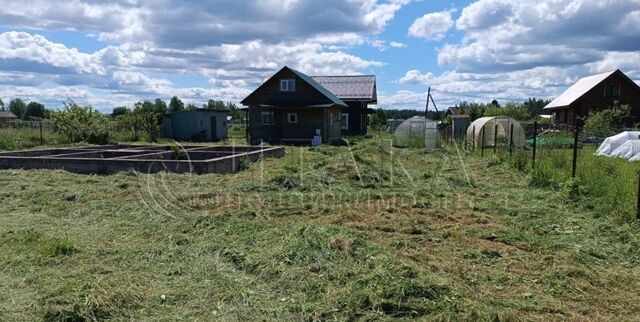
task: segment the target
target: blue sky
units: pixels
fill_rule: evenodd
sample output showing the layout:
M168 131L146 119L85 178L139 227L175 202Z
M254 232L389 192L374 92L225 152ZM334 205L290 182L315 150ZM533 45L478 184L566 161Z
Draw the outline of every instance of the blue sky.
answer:
M428 86L433 86L436 102L442 106L453 105L463 100L486 101L497 99L504 102L524 100L529 97L552 98L580 77L619 68L636 80L640 79L640 2L636 0L573 0L535 1L481 0L477 1L409 0L296 0L199 1L149 0L99 2L88 0L72 0L59 3L36 0L28 2L4 0L0 18L0 96L5 102L17 97L44 102L50 107L56 107L69 98L81 104L89 104L104 111L141 100L178 96L187 102L200 104L210 98L238 102L268 76L285 64L311 75L377 74L380 106L386 108L423 108Z

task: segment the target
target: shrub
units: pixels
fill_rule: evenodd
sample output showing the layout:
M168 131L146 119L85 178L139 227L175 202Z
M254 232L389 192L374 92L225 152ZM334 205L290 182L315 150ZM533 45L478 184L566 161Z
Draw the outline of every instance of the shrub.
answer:
M633 118L631 114L631 108L627 105L622 106L616 106L594 113L586 120L584 128L584 134L588 136L602 138L614 135L620 132L626 127L633 127Z
M586 189L580 180L575 178L572 178L561 184L561 194L564 199L571 201L575 201L579 200L582 196L586 194Z
M70 142L80 142L84 141L93 144L108 144L110 141L110 133L106 117L97 111L93 110L91 106L82 107L76 104L72 100L64 104L63 110L52 115L54 122L54 126L55 130L67 137Z

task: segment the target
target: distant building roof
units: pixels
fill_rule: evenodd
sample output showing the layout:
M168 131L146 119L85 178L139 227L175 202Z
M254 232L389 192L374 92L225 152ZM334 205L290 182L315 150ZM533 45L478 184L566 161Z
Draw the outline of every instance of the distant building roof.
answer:
M619 73L623 76L628 79L626 75L619 70L615 70L607 72L585 77L581 79L569 88L545 107L547 109L559 108L569 106L588 92L614 74ZM629 81L637 86L630 78Z
M448 113L455 115L457 115L461 113L461 109L457 106L452 106L454 107L449 107L448 109Z
M468 115L463 115L457 114L455 115L451 115L451 118L454 119L461 119L470 118L470 116Z
M187 109L179 111L173 112L170 113L183 113L202 112L229 112L229 110L223 109L216 109L202 108L199 108L195 109Z
M370 102L377 102L376 77L373 75L355 75L351 76L312 76L311 78L313 79L332 93L339 98L343 100L364 100Z
M12 118L17 118L16 115L15 115L11 112L4 111L0 111L0 118L7 119L7 118L14 119Z

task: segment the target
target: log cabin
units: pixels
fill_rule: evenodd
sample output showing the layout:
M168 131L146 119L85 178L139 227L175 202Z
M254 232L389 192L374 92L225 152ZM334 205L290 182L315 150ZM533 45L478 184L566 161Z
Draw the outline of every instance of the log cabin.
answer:
M312 144L315 137L319 137L322 143L332 144L339 142L343 134L367 134L368 114L372 112L367 105L377 103L375 76L368 75L360 76L310 76L285 66L262 84L241 102L248 109L247 138L250 145L265 142L273 144Z
M640 86L619 70L615 70L582 78L544 108L545 111L553 115L553 121L555 126L574 126L577 119L584 119L588 118L589 114L595 112L618 105L629 105L636 122L640 122Z

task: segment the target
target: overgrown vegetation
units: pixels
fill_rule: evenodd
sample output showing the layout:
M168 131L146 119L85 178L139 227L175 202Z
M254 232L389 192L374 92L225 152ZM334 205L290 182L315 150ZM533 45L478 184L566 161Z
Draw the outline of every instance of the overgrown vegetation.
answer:
M83 141L92 144L106 144L110 143L111 139L107 118L103 115L89 106L83 107L78 105L71 101L64 104L64 108L53 115L55 130L65 136L69 142L75 143Z
M0 320L80 321L85 320L174 320L390 320L395 319L491 321L516 320L620 320L640 315L640 304L634 299L638 289L637 267L640 262L640 225L623 217L632 214L589 200L603 193L620 196L620 205L633 193L604 186L592 191L593 181L561 179L553 169L565 169L566 157L561 154L547 166L557 186L530 187L528 175L509 167L523 163L502 153L489 159L448 145L442 152L391 148L387 136L367 138L350 138L341 147L289 148L284 159L264 159L264 163L244 164L245 171L234 175L120 174L112 176L75 175L59 171L0 171L2 206L0 210ZM628 174L615 159L592 166L619 178ZM588 162L589 151L581 151L582 162ZM584 166L582 174L595 171Z
M634 118L631 112L631 108L627 105L621 106L614 106L591 114L584 124L584 131L585 135L597 138L605 138L620 133L625 128L630 128L634 126Z

